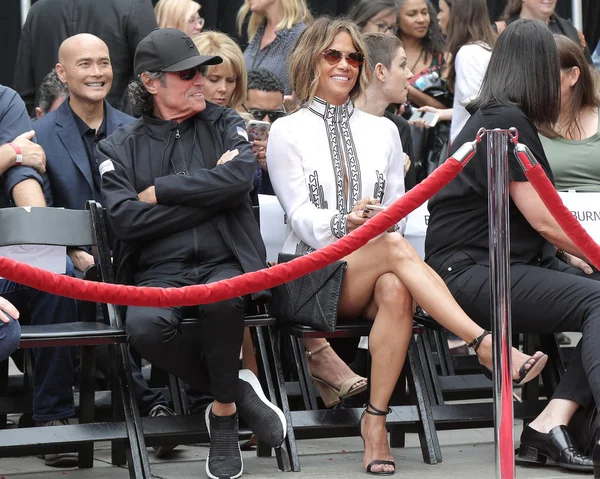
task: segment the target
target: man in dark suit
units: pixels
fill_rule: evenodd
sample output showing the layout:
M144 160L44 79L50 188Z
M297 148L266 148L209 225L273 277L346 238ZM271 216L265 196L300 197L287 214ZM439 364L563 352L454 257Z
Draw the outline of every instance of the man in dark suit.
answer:
M87 200L100 200L100 175L96 159L96 143L109 135L119 127L132 122L133 118L111 107L105 99L112 86L113 74L108 47L102 40L92 34L79 34L65 40L60 46L59 59L56 70L61 81L66 84L69 90L69 97L58 109L46 115L36 122L35 129L38 142L46 152L48 181L44 185L48 204L71 209L83 209ZM69 253L76 268L82 272L93 263L93 257L81 249Z
M111 105L123 111L127 106L126 93L127 84L133 77L133 58L138 42L157 26L151 0L38 0L31 7L21 33L14 77L14 86L25 102L29 113L33 112L35 94L45 75L52 70L57 61L59 47L62 41L75 34L87 32L97 36L107 43L112 55L114 78L113 86L107 99Z
M48 181L43 182L48 205L82 210L89 199L100 201L100 173L96 154L96 143L110 135L117 129L132 122L133 118L111 107L106 98L112 84L113 76L108 47L100 38L90 34L79 34L65 40L59 48L59 63L55 66L58 77L68 87L69 96L58 109L43 116L35 124L38 143L46 152L46 171ZM139 368L133 365L134 386L142 413L153 416L175 414L166 405L166 400L162 394L151 391L143 379ZM92 256L84 249L70 249L68 253L76 269L81 272L94 263ZM98 367L106 374L110 374L108 357L102 360L107 352L101 349ZM166 455L174 447L158 447L157 455Z

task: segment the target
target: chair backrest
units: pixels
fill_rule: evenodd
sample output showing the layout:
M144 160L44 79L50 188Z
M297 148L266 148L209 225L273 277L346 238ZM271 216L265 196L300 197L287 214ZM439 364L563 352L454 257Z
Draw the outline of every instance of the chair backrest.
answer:
M290 227L285 223L285 213L276 197L271 195L259 195L260 217L260 225L261 235L265 244L267 252L267 260L271 262L277 262L278 258L278 254L282 251L284 244L291 231Z
M89 211L39 207L0 208L0 246L36 244L37 245L49 245L73 247L80 246L91 246L97 244L91 227L92 223Z

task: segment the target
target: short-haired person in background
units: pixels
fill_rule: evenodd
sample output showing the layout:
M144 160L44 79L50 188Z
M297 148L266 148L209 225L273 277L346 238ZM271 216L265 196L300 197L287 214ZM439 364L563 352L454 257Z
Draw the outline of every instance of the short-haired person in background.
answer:
M254 120L263 121L271 123L287 114L284 105L284 94L283 85L279 79L272 73L265 69L259 69L248 72L248 89L246 101L242 105L243 110L251 115ZM254 140L253 145L253 152L259 164L259 169L257 169L258 193L271 195L275 194L271 184L266 161L266 152L268 140L268 135L266 141Z
M247 33L249 43L244 52L244 57L248 71L263 68L273 72L283 84L285 95L291 95L292 91L288 74L288 62L297 38L300 34L312 20L312 16L305 0L246 0L237 15L239 35L241 35L248 16Z
M47 114L57 109L69 95L68 88L60 79L57 74L54 67L44 78L36 94L35 101L35 108L36 120Z
M199 11L202 5L192 0L159 0L154 9L157 20L158 28L175 28L185 32L188 36L192 37L200 32L204 26L204 19L200 16Z
M363 212L367 206L380 205L388 206L404 194L404 167L401 142L396 126L388 120L354 109L353 100L363 94L369 83L369 69L363 66L367 50L358 27L349 20L323 17L316 20L302 35L290 60L290 75L295 93L306 106L272 124L267 159L273 186L287 216L291 231L284 246L285 253L304 254L332 243L366 222ZM390 452L386 428L389 401L402 370L413 328L413 302L416 301L445 327L473 345L482 364L492 369L492 342L488 332L475 324L459 307L440 278L421 259L401 234L406 223L403 219L396 226L398 231L382 234L346 257L347 268L339 298L339 320L362 317L375 321L368 340L372 357L369 401L361 419L361 434L365 442L363 466L371 474L388 475L396 471ZM317 346L320 352L310 355L309 366L312 374L324 379L331 376L333 365L341 362L324 340L304 341L308 349ZM538 354L533 358L512 349L513 378L523 382L534 378L545 364L547 356ZM338 388L333 379L329 379L332 391Z
M0 296L0 362L2 362L9 358L12 353L16 351L19 345L21 334L21 329L18 321L19 317L19 311L7 300Z
M543 21L548 27L552 33L566 36L575 42L581 47L588 62L592 63L591 54L583 34L577 30L570 20L563 18L556 14L555 9L558 0L508 0L506 7L504 11L503 20L494 23L494 27L499 34L503 32L511 23L519 19L537 19Z
M208 66L202 90L206 100L221 106L237 109L243 102L246 96L247 71L242 51L232 38L221 32L207 31L201 33L193 38L200 55L217 55L223 59L223 63Z
M408 121L398 115L393 114L387 109L390 104L401 104L406 101L408 85L413 73L408 69L406 55L401 42L397 37L380 33L367 33L363 37L368 54L368 68L371 75L371 81L368 87L356 101L356 108L376 116L384 116L394 122L397 127L401 140L404 157L405 189L410 189L415 185L414 170L411 161L412 150L411 130Z
M348 18L356 23L364 33L372 33L376 32L385 33L396 35L398 31L398 16L399 8L398 0L358 0L347 14Z
M559 118L554 125L540 129L542 145L553 172L557 190L565 191L569 190L595 192L600 192L600 128L599 113L600 101L599 92L593 76L597 74L587 62L580 46L565 36L555 36L560 58L561 97Z
M557 465L566 469L592 472L592 458L584 455L573 446L566 427L578 409L600 404L600 299L599 274L593 272L584 255L560 227L525 176L513 153L514 145L509 141L508 161L509 177L510 255L511 305L513 331L540 334L568 331L582 332L582 338L548 405L522 432L518 458L532 463ZM480 128L517 128L520 142L527 145L552 182L553 175L537 131L555 125L560 113L560 66L556 43L545 23L530 19L514 21L497 39L478 98L467 107L473 113L451 147L452 154L464 143L473 140ZM426 260L440 275L465 311L482 327L490 327L490 315L487 154L484 145L480 145L475 156L457 177L429 201L430 216L425 243ZM557 248L564 261L557 259Z

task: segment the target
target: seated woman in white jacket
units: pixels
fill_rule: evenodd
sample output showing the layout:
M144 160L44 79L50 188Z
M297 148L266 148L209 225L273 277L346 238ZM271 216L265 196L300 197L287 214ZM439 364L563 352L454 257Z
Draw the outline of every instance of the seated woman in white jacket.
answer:
M286 213L292 231L284 246L284 252L301 254L326 246L366 222L361 213L367 204L388 205L403 195L403 155L397 127L389 120L354 109L353 102L367 87L370 73L363 66L366 50L357 26L348 20L320 18L307 28L300 38L290 60L290 76L295 94L306 105L298 111L273 123L267 151L267 161L275 192ZM361 434L365 441L364 466L372 474L391 474L396 470L388 445L385 421L390 397L401 372L412 331L413 305L415 300L445 327L473 345L483 366L492 368L492 343L489 334L476 324L461 310L438 275L425 264L402 235L404 220L397 224L398 231L381 235L345 258L347 268L339 301L339 320L364 316L374 322L368 342L372 358L369 403L361 419ZM548 358L540 352L530 357L514 349L512 354L513 378L524 383L538 375ZM406 54L398 58L402 67L406 69Z

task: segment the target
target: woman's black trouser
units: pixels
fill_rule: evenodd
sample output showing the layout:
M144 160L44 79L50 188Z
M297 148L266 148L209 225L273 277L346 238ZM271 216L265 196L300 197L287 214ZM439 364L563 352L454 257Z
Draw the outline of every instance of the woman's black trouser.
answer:
M510 267L512 328L514 332L544 334L558 332L582 332L582 338L575 350L566 372L563 376L553 396L554 399L568 399L587 407L593 398L596 404L600 404L600 282L600 273L587 275L577 268L573 268L553 257L540 260L539 265L514 264ZM490 299L489 266L477 265L466 253L458 252L434 267L446 283L459 304L472 319L486 329L490 329Z
M239 366L239 356L243 338L244 318L244 300L240 297L225 301L194 307L171 307L163 308L127 307L126 326L129 342L143 357L163 370L177 376L190 385L204 391L210 391L215 400L224 403L236 402ZM176 276L146 279L137 286L177 287L214 282L244 274L238 265L221 265L209 270L190 269ZM192 317L201 319L197 326L180 327L182 319Z

